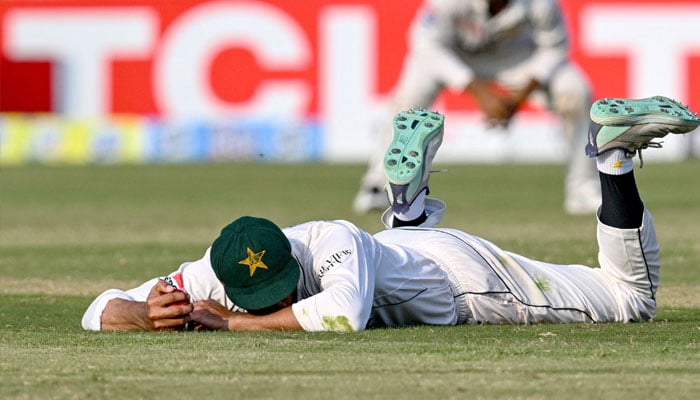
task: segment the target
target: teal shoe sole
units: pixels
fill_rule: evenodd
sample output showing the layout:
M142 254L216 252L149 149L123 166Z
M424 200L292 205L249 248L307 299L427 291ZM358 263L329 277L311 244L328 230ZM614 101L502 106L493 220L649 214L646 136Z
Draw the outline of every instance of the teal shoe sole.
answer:
M650 98L636 99L610 98L598 100L592 106L590 112L591 124L589 130L589 139L585 149L586 153L589 157L594 157L608 150L615 148L623 149L631 155L648 147L661 147L660 143L651 141L656 138L665 137L668 133L681 134L687 133L700 126L700 119L684 105L676 101L663 96L655 96Z
M680 103L663 96L656 96L648 98L636 99L606 98L597 101L591 106L590 115L592 121L603 126L629 126L642 124L655 123L687 128L691 130L700 125L700 119L691 111Z
M430 173L424 170L427 145L440 135L440 142L433 144L439 146L443 132L444 118L441 114L421 109L413 109L397 114L393 119L393 140L388 149L384 159L384 167L387 180L392 184L401 185L414 181L418 186L424 179L415 179L417 175Z

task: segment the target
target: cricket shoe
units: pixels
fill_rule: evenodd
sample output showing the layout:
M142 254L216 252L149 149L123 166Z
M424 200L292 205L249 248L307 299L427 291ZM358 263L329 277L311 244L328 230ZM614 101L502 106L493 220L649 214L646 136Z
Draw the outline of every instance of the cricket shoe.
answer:
M384 158L384 169L387 182L387 189L389 200L394 210L407 210L419 194L425 190L427 195L429 193L428 184L430 169L436 152L441 144L444 130L444 116L436 112L432 112L421 108L415 108L396 114L393 120L393 139Z
M656 96L648 98L636 99L608 98L596 101L592 106L590 112L591 124L589 130L589 138L585 153L590 157L594 157L610 149L622 148L631 159L638 152L641 161L641 150L651 147L660 148L661 142L651 142L656 138L661 138L670 133L679 134L687 133L700 126L700 120L695 113L679 102L662 96Z

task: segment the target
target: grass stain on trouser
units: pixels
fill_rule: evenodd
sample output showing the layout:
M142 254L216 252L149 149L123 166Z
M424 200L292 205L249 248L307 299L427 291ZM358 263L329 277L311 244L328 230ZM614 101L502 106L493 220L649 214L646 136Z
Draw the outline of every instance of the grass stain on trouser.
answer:
M340 332L353 332L354 330L350 324L348 318L345 316L337 316L333 317L329 316L325 316L323 319L323 325L324 329L331 331Z

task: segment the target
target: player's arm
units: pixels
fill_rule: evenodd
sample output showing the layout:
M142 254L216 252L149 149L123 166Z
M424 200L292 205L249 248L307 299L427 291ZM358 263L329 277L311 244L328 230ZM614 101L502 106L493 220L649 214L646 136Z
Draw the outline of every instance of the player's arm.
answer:
M440 81L446 87L455 91L464 91L467 85L476 78L474 70L461 57L456 50L458 40L455 13L461 6L457 3L451 1L431 0L426 2L416 15L416 19L412 25L410 37L410 49L407 55L407 64L415 63L419 69L429 69L433 75L433 79Z
M556 0L539 0L531 3L530 18L533 29L532 33L536 48L529 63L532 76L542 84L546 85L556 69L569 58L569 33L567 28L559 5Z
M312 260L306 259L300 261L305 265L313 265L314 273L321 289L311 296L299 300L292 305L292 310L302 328L306 331L334 331L353 332L365 329L371 313L374 297L376 265L378 261L371 236L347 221L325 221L316 223L310 239L300 240L304 243L308 243Z
M302 330L302 328L292 311L292 307L288 306L267 315L255 315L248 313L230 311L220 304L211 300L203 300L195 303L194 310L191 315L192 320L198 322L208 329L234 331L260 331L283 330L287 331L298 330Z
M486 116L488 124L495 125L507 125L514 115L523 105L534 90L545 84L557 67L567 59L568 45L567 32L559 9L556 0L540 0L532 3L530 19L533 27L533 37L537 46L529 61L531 73L531 77L526 85L519 89L511 92L504 92L498 88L494 88L491 82L475 80L469 83L466 89L475 99Z
M189 297L186 293L179 291L162 280L158 280L151 289L146 301L134 301L121 298L115 298L109 301L104 308L101 315L101 330L124 331L178 329L190 320L189 313L193 310L193 306L189 303Z

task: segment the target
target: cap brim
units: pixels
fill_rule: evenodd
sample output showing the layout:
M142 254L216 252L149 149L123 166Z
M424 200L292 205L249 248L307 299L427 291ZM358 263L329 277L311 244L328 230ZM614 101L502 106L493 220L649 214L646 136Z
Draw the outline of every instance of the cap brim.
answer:
M277 274L272 278L254 286L242 288L231 288L225 285L225 290L228 297L238 306L247 310L257 310L266 308L274 305L289 296L297 286L300 274L300 267L296 260L292 257L285 267Z

